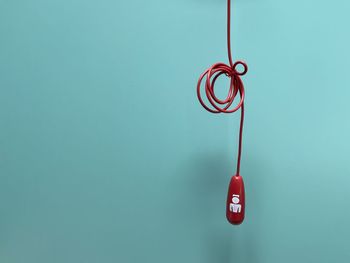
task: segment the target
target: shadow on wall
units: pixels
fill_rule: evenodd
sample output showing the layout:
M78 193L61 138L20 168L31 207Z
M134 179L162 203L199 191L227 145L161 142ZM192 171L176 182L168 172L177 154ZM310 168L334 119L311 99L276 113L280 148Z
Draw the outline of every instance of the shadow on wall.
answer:
M206 153L200 155L194 156L190 159L191 163L190 171L193 175L189 177L189 185L192 197L194 211L193 216L197 217L197 220L201 222L198 230L203 233L202 246L205 262L232 262L230 247L232 246L233 238L229 231L226 231L225 206L226 199L227 185L229 179L228 174L231 174L230 169L230 160L221 153L215 154Z
M246 218L243 224L239 226L232 226L227 222L225 214L225 209L227 189L230 178L234 173L235 160L229 159L228 154L218 153L219 154L208 153L195 155L186 162L185 169L182 174L185 181L182 182L181 199L177 207L185 207L184 211L177 211L185 225L189 224L191 229L188 233L190 239L194 239L198 238L198 247L203 263L227 263L231 262L248 263L259 263L259 246L256 238L258 234L260 226L258 218L260 205L257 197L261 195L256 190L261 188L261 181L256 179L256 175L259 174L259 167L253 160L243 163L244 167L251 167L245 170L244 179L246 184L247 198L248 204L246 214ZM246 155L244 159L248 159ZM250 192L253 188L254 192Z

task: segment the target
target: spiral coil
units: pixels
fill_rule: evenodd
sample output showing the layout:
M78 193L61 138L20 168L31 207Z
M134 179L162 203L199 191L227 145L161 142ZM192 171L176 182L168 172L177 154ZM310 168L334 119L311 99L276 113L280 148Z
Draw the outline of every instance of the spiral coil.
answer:
M247 65L241 61L237 61L232 67L223 63L217 63L205 71L200 77L198 81L197 88L197 93L198 99L202 106L208 111L214 113L232 113L236 111L243 105L244 101L244 86L242 81L240 77L246 73L248 69ZM218 99L214 92L215 83L219 76L223 75L224 74L230 78L230 84L227 97L223 100ZM205 90L206 96L213 108L208 107L204 102L201 96L201 90L200 92L202 81L206 76L205 86ZM233 103L238 92L240 96L240 100L236 107L230 110L230 107ZM243 71L238 71L237 68L238 64L243 66Z

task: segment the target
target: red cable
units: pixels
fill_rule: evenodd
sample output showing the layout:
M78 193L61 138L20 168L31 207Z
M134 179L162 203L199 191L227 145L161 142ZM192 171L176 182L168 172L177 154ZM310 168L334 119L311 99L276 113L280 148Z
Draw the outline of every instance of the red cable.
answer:
M248 69L247 64L241 61L232 62L230 29L231 25L231 0L227 0L227 42L229 65L222 63L216 63L206 70L199 78L197 86L197 94L200 104L208 111L214 113L232 113L241 108L241 114L239 134L239 139L237 163L236 177L240 175L240 166L242 146L242 139L244 116L244 86L240 77L246 73ZM224 74L230 78L230 84L227 97L223 101L217 98L214 91L215 82L220 75ZM200 90L201 84L204 77L206 77L205 86L205 90L207 98L213 108L209 108L202 100ZM234 101L238 92L240 96L240 100L236 107L230 109L230 107ZM243 66L243 71L241 72L236 69L238 65Z

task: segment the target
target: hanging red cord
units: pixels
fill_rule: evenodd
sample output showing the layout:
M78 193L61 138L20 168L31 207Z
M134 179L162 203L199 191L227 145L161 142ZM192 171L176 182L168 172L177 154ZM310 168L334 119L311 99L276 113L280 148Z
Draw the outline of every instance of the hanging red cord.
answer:
M200 104L208 111L214 113L232 113L241 108L241 115L239 133L239 137L237 163L236 173L234 177L231 179L227 201L227 207L226 211L227 219L233 224L240 224L244 218L244 213L245 199L243 179L240 175L240 166L242 146L242 139L244 116L244 86L240 76L245 75L248 69L247 64L241 61L232 62L231 47L231 38L230 34L231 22L231 0L227 0L227 44L229 65L222 63L216 63L206 70L199 78L197 86L197 94ZM217 78L224 74L231 79L227 97L223 100L218 99L215 94L214 89ZM206 76L205 88L206 97L213 108L208 107L202 100L200 90L202 81ZM238 93L239 92L240 100L236 107L231 107ZM242 66L244 70L240 71L236 67Z

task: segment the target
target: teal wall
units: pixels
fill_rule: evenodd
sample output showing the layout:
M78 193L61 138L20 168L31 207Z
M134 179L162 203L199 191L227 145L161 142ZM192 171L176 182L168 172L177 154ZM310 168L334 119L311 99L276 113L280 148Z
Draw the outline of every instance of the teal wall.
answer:
M198 76L205 68L218 61L226 61L225 16L226 0L131 1L51 0L0 0L0 263L7 263L123 263L149 262L238 263L350 262L350 220L349 202L350 166L350 104L349 1L301 0L236 0L233 7L233 49L235 59L244 58L251 69L244 79L246 86L246 119L242 165L242 174L245 179L247 198L246 221L237 228L228 224L225 218L225 203L228 181L234 171L239 115L215 115L205 112L196 100L195 87ZM224 91L225 83L223 78L219 83Z

